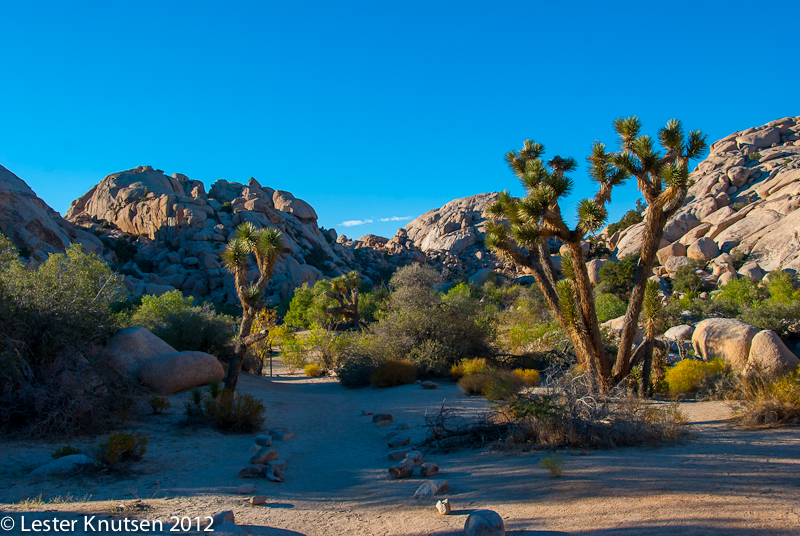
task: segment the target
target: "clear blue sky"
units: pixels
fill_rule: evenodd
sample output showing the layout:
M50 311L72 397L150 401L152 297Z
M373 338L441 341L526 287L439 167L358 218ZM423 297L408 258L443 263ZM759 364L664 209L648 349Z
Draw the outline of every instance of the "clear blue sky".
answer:
M640 115L649 134L675 116L689 128L704 130L712 141L735 131L800 112L795 25L800 18L799 2L762 3L732 1L612 2L488 2L452 1L156 2L0 1L0 162L27 182L47 202L63 215L71 202L108 174L144 164L210 183L220 178L242 182L254 175L263 185L288 190L315 206L320 224L355 238L369 232L389 237L406 221L379 219L413 217L458 197L507 188L521 195L519 184L505 166L503 155L529 137L546 145L548 155L575 156L582 165L574 175L577 193L562 208L571 215L576 199L593 194L584 160L594 139L615 143L611 122L618 116ZM634 184L615 194L610 220L617 220L637 197ZM371 224L343 227L350 220L374 220Z

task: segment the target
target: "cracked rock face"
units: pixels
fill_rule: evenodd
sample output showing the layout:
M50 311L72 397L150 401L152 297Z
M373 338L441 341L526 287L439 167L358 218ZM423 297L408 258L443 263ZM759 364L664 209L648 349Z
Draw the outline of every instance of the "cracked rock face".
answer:
M663 249L678 243L688 248L688 256L713 263L736 248L749 255L749 259L764 273L776 270L800 270L800 187L800 117L786 117L761 126L734 133L712 144L709 155L690 175L691 185L684 205L665 226ZM643 224L637 224L608 239L614 248L618 259L641 252ZM674 247L669 250L670 255L685 256L677 253L680 248ZM665 257L661 265L668 264Z

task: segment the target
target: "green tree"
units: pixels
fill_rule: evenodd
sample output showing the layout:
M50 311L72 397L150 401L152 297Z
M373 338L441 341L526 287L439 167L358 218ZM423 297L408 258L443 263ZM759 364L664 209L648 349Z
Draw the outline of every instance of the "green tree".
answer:
M331 287L331 291L325 291L324 296L337 302L337 306L329 307L325 309L326 314L334 316L342 316L345 320L363 328L369 332L368 326L361 319L359 309L359 287L362 281L357 271L352 271L347 274L332 279L330 283Z
M236 236L230 240L222 257L226 267L234 276L236 291L242 307L242 320L233 355L225 380L225 388L235 391L239 375L248 346L268 336L268 332L263 329L251 335L251 331L256 315L262 306L263 293L272 277L275 264L283 252L283 240L281 232L274 228L265 228L257 229L250 221L237 226ZM259 271L259 277L254 283L249 283L247 277L247 265L251 255L255 257L256 265Z

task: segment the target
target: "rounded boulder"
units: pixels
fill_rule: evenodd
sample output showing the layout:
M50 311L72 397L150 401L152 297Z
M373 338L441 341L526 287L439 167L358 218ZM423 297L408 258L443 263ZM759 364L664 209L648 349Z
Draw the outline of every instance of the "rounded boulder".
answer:
M221 380L224 378L224 370L217 358L207 353L195 351L183 351L157 356L143 363L138 370L137 377L140 383L161 395L173 395L196 387L205 385L214 378Z
M464 532L465 536L505 536L504 523L502 517L494 511L488 510L477 510L469 515L465 523Z
M711 318L699 322L696 327L691 339L694 350L703 360L708 361L721 357L724 363L737 373L743 372L748 362L752 341L759 329L735 319Z
M770 376L775 376L789 372L797 368L800 364L800 359L785 345L777 334L770 330L762 330L755 335L752 340L747 364L744 371L746 375L758 373Z

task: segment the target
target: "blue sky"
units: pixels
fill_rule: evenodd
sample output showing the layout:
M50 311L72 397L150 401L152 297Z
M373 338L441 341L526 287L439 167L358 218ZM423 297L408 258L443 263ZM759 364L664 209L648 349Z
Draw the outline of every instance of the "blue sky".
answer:
M545 144L548 154L578 158L575 193L561 208L570 215L577 200L595 192L586 174L585 158L595 138L614 145L613 119L638 114L651 135L671 117L681 118L687 128L704 130L712 141L736 131L800 112L794 22L800 19L799 3L703 2L564 2L545 7L543 2L396 1L282 2L47 2L0 2L0 163L21 177L49 204L63 214L72 202L108 174L144 164L210 183L220 178L244 182L253 175L264 185L286 190L313 204L322 225L354 238L370 233L391 237L407 220L455 198L502 189L523 193L502 158L528 137ZM632 183L614 194L609 217L614 222L632 205L637 193ZM345 228L342 222L373 221Z

